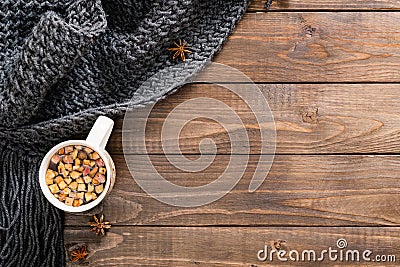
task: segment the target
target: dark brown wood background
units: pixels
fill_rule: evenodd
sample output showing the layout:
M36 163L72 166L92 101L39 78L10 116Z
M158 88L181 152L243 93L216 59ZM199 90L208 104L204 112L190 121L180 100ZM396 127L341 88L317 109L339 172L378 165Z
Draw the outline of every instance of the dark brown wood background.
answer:
M376 254L396 255L400 261L400 139L400 15L400 2L396 0L307 0L275 0L269 13L264 10L262 1L253 1L247 13L214 61L232 66L247 74L258 86L268 101L274 116L277 130L277 155L267 179L254 194L246 191L257 162L260 149L259 130L250 111L244 102L224 88L202 84L186 86L177 93L157 104L148 123L147 146L153 163L165 178L180 185L197 186L211 182L221 174L229 159L230 148L228 135L221 126L208 120L194 120L181 131L180 142L182 151L194 159L199 152L198 145L203 138L212 138L217 144L218 154L213 164L203 172L195 174L182 173L170 166L164 156L160 141L160 130L167 114L177 105L188 99L205 96L225 101L242 119L250 138L250 160L245 175L231 192L221 199L211 204L196 208L178 208L158 202L142 191L131 177L123 158L121 137L122 117L118 120L108 147L116 164L118 173L115 187L103 206L103 213L114 226L103 239L88 231L87 222L91 216L65 214L65 242L67 246L74 243L87 243L90 253L87 262L92 266L262 266L267 264L257 260L257 251L274 240L286 240L286 246L293 249L323 249L334 245L338 238L346 238L350 248L371 249ZM327 262L317 266L352 265L348 263ZM126 152L138 154L138 148L133 145ZM386 263L379 266L398 266L398 263ZM268 264L284 266L276 261ZM232 155L244 159L246 155ZM300 265L289 262L285 266Z

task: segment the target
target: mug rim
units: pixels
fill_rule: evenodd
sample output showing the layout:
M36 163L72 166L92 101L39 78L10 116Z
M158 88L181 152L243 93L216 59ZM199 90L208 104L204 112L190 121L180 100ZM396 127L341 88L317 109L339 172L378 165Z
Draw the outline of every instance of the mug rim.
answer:
M51 149L47 153L44 157L41 163L39 170L39 181L42 192L48 201L54 206L62 210L69 212L81 212L89 210L96 206L104 199L108 192L111 187L112 178L115 174L115 168L113 168L114 165L110 156L105 150L98 147L95 147L89 143L85 140L67 140L56 145ZM87 204L82 205L78 207L69 206L55 198L48 187L45 181L45 175L49 165L52 156L60 149L69 145L80 145L88 147L92 149L98 153L103 160L106 166L107 170L107 179L105 185L104 191L93 201Z

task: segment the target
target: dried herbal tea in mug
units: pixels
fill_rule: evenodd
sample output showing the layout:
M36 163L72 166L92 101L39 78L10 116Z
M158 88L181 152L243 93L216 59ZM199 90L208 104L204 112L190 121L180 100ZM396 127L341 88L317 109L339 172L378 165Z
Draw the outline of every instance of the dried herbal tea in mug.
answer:
M46 172L46 183L50 191L55 198L69 206L77 207L94 201L103 192L107 177L107 170L104 161L96 151L88 147L80 145L70 145L62 148L56 153L52 157Z

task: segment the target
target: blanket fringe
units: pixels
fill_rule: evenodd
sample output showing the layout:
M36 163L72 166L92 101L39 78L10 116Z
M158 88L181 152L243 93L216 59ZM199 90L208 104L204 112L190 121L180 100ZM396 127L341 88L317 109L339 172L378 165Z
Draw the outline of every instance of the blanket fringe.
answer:
M27 158L16 151L12 151L6 147L0 147L0 199L1 203L0 210L0 244L2 244L0 251L0 266L63 266L65 262L65 255L63 245L62 225L62 212L57 209L47 202L40 189L38 181L38 168L41 160L40 156Z

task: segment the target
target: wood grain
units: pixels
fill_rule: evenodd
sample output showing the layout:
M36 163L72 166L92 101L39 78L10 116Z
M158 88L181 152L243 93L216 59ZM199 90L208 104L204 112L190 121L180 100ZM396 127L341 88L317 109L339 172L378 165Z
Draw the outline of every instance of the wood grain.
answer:
M400 86L396 84L275 84L271 85L261 84L259 88L265 97L272 111L277 131L277 154L315 154L372 153L398 153L400 149L400 102L397 98L400 94ZM252 112L243 100L233 93L224 88L213 85L203 85L187 85L176 94L169 97L155 106L147 123L146 141L148 153L155 154L163 153L163 147L172 146L172 139L161 144L161 130L168 114L178 105L186 101L203 97L207 97L222 101L230 107L235 113L239 115L249 136L247 145L247 139L232 143L236 146L242 147L244 152L249 148L251 154L259 154L261 150L259 127ZM230 154L232 145L226 130L219 124L214 121L202 119L188 121L179 136L180 148L183 153L199 153L199 142L206 138L210 138L215 142L219 154ZM117 122L108 148L112 154L122 154L122 117ZM195 113L201 108L197 105L191 105L178 117L169 119L175 124L181 123L185 115ZM139 142L125 142L125 152L137 154L141 151ZM225 109L209 108L210 117L220 114L228 114ZM126 129L135 129L136 125L131 124L127 119ZM136 140L132 132L131 139ZM238 130L244 127L237 125Z
M115 186L110 195L104 202L103 211L112 223L118 225L193 225L197 226L208 225L257 225L327 226L361 226L382 225L395 226L400 224L400 209L398 203L400 199L400 157L396 156L309 156L281 155L276 157L268 177L255 193L248 193L248 187L258 161L258 156L251 156L247 168L243 177L232 191L214 203L195 208L180 208L161 203L145 193L134 181L126 166L123 156L113 156L118 172ZM209 183L218 178L225 169L230 159L229 156L217 155L210 167L200 173L190 173L181 171L171 165L163 155L152 155L151 160L158 171L167 180L182 186L199 186ZM80 216L67 214L65 224L69 226L78 226L87 225L88 216ZM144 161L137 160L134 169L134 175L139 175L144 169ZM234 170L230 173L232 177L239 177L240 169L234 165ZM246 156L234 156L233 161L244 161ZM207 191L203 194L216 193ZM175 192L168 192L173 196Z
M68 228L65 232L65 240L66 244L75 243L87 243L90 252L87 261L89 266L114 266L118 265L131 266L250 266L254 267L270 265L281 266L336 266L340 265L351 266L379 266L399 266L394 262L379 263L369 262L346 262L344 255L343 260L329 261L327 257L322 262L279 262L275 254L273 261L262 262L257 259L257 254L266 244L270 252L273 243L280 239L286 241L280 248L287 251L298 250L301 254L303 250L313 250L317 253L330 247L337 249L336 243L338 239L345 238L349 246L342 250L345 254L349 250L357 250L362 254L367 249L373 251L371 259L378 255L394 255L398 257L400 250L400 228L368 227L364 228L342 227L304 227L300 228L290 227L260 227L256 228L248 227L148 227L113 227L105 238L99 239L83 228L75 229Z
M273 112L277 134L277 154L268 177L256 192L248 193L248 187L258 162L260 151L260 128L248 106L234 94L216 85L197 85L185 86L176 94L157 104L148 121L145 146L155 167L165 179L182 186L200 186L212 182L224 171L230 159L248 163L245 173L233 190L216 202L196 208L183 208L166 205L146 194L133 180L122 155L122 117L118 120L108 147L117 166L117 177L114 189L104 202L94 211L79 215L65 214L65 242L67 246L77 243L87 243L89 248L88 266L265 266L310 266L310 263L259 262L256 252L277 239L287 240L284 249L313 249L319 251L330 246L335 247L337 238L346 238L350 249L373 250L374 254L399 255L400 249L400 178L400 156L395 155L400 151L400 118L399 114L400 72L400 12L371 12L378 10L400 10L400 2L392 0L351 1L337 0L275 0L272 6L273 12L264 12L263 1L253 1L247 13L214 61L239 69L257 83ZM197 119L186 124L179 136L180 149L191 160L198 158L200 140L211 138L216 144L217 154L212 164L200 173L186 173L171 165L164 156L160 138L161 128L171 110L185 100L207 97L223 101L241 118L250 141L240 140L232 144L229 140L227 132L216 122L208 119ZM87 221L93 213L104 213L114 226L105 238L100 239L88 231ZM394 263L355 263L325 262L312 265L325 266L398 266ZM128 156L142 153L136 142L126 144ZM139 175L144 168L144 160L139 158L135 162L134 175ZM210 68L205 74L218 82L222 74ZM301 12L305 10L352 10L356 12ZM230 156L232 145L240 146L244 151ZM227 117L226 111L214 107L209 111ZM241 170L235 164L231 177L240 177ZM241 82L235 74L226 73L231 82ZM202 107L194 105L192 109L185 109L183 114L190 114ZM171 121L176 125L184 120L184 116ZM164 147L170 147L173 140L168 140Z
M274 0L272 4L270 9L271 11L280 10L331 10L335 11L340 10L396 10L400 9L400 3L395 0L355 0L351 1L343 0L335 0L331 1L321 0ZM265 11L265 4L266 0L254 0L249 7L249 11Z
M226 64L243 72L256 82L400 82L400 20L400 13L396 12L301 12L297 13L274 12L270 13L247 13L237 27L215 59L216 62Z

